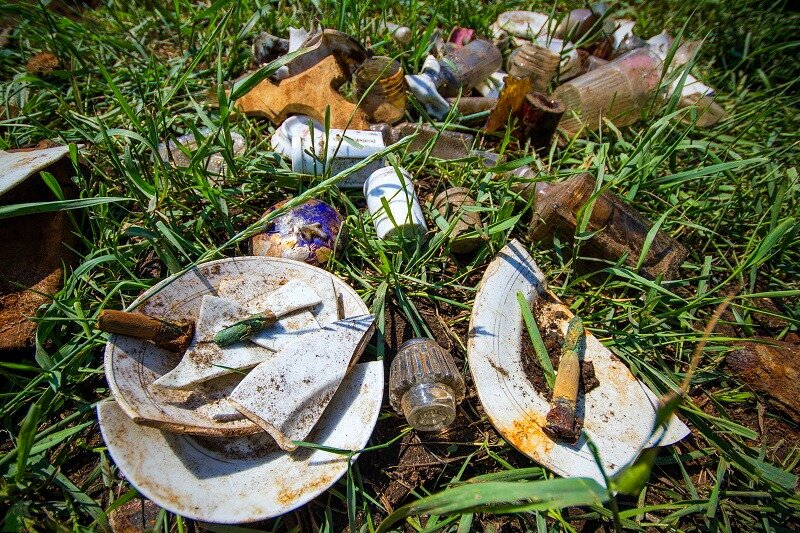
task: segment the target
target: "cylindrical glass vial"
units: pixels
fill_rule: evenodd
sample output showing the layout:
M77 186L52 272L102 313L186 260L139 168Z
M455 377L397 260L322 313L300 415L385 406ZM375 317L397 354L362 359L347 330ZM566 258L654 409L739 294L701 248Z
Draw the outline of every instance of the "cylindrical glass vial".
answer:
M586 255L615 261L627 253L626 261L631 266L636 266L652 224L639 212L613 193L605 192L596 197L591 213L587 231L596 233L584 244L582 249ZM578 212L590 199L594 193L596 181L591 175L584 173L555 184L537 183L535 209L532 223L531 236L534 241L550 238L557 232L570 237L574 235L578 222ZM661 274L667 279L676 277L678 269L688 255L687 249L671 237L660 231L655 235L641 268L641 274L652 279Z
M388 57L377 56L366 60L362 64L354 73L354 90L356 97L361 101L360 106L372 122L395 123L404 117L407 99L404 73L400 63Z
M451 424L456 417L456 405L463 400L465 392L464 381L451 356L436 341L425 338L416 338L405 342L400 348L392 363L390 370L390 402L393 408L404 415L411 426L420 431L439 431Z
M608 63L575 78L557 88L552 95L559 99L568 107L560 123L560 127L571 133L576 133L584 125L593 130L599 129L603 118L607 118L619 127L630 125L640 118L641 111L659 88L662 62L658 55L646 48L641 48L632 51Z

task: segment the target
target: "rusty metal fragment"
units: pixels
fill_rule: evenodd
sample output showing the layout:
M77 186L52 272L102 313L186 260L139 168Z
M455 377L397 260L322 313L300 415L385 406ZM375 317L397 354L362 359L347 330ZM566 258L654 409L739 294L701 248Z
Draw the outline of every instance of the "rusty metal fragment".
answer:
M725 358L727 367L750 388L760 394L765 396L796 423L800 423L800 345L768 339L765 343L748 342L739 346Z
M236 101L236 110L249 116L261 116L278 125L291 115L306 115L321 123L325 122L326 107L330 107L330 127L341 129L369 129L369 122L365 113L343 97L337 90L349 79L349 75L339 64L335 56L329 55L316 64L301 72L276 84L270 80L266 79Z

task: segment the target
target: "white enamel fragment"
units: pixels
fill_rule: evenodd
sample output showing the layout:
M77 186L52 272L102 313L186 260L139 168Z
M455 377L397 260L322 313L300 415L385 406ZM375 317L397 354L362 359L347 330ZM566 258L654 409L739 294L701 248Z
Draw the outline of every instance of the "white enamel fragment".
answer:
M286 345L282 350L267 362L258 366L247 375L230 395L229 400L248 418L260 426L271 435L282 449L292 451L298 447L291 441L304 441L322 415L351 366L361 353L373 330L374 316L364 315L338 321L324 327L316 333Z

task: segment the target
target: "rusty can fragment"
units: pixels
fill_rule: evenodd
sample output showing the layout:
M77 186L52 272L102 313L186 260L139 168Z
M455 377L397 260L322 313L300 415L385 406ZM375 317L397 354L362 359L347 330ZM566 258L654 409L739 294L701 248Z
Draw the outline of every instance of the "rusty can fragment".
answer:
M520 111L522 134L522 138L529 140L533 148L537 150L545 150L549 148L559 123L566 109L565 105L558 98L539 92L533 92L526 95Z
M392 363L390 371L389 395L391 404L395 410L403 414L410 425L420 431L440 431L452 423L456 415L456 406L463 400L465 393L464 381L451 355L447 352L434 340L425 338L416 338L405 342L400 348Z
M458 217L450 234L451 250L456 253L465 253L473 251L478 247L482 240L481 236L470 237L462 236L466 232L475 231L482 227L480 214L472 210L464 210L465 207L470 208L478 205L470 195L470 190L463 187L452 187L445 190L435 197L433 201L434 207L449 223L454 216Z
M582 244L582 255L615 261L624 256L628 265L635 268L646 243L652 224L639 212L613 193L605 192L594 198L594 203L586 230L594 235ZM530 234L533 240L549 239L555 234L565 234L568 238L574 235L578 222L578 212L595 194L595 179L587 173L582 173L556 184L542 185L538 191ZM650 280L662 275L667 279L675 279L680 266L688 255L688 249L660 230L654 235L639 272Z
M354 92L356 97L360 99L359 105L365 112L371 122L379 122L394 123L402 119L406 109L406 86L403 70L400 63L388 57L377 56L364 61L354 74Z
M726 365L730 371L751 389L765 396L783 412L796 422L800 424L800 345L764 339L764 343L748 342L739 346L726 357Z

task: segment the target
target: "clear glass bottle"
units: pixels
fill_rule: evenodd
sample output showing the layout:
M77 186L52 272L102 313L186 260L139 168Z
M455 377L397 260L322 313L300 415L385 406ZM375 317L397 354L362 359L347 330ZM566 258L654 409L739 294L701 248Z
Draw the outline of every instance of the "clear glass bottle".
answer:
M401 346L391 365L390 372L390 402L393 408L404 415L411 426L420 431L439 431L451 424L456 417L456 405L463 400L465 393L464 381L450 354L432 339L416 338L407 341Z
M582 254L614 261L627 254L626 263L632 267L636 266L652 224L639 212L613 193L605 192L596 197L589 221L587 231L595 234L582 244ZM558 233L573 237L578 224L578 212L590 199L594 193L596 181L591 175L583 173L554 184L537 183L535 207L530 236L534 240L550 239ZM640 271L643 276L653 279L662 273L667 280L676 277L678 269L688 255L687 248L659 230L653 239Z

